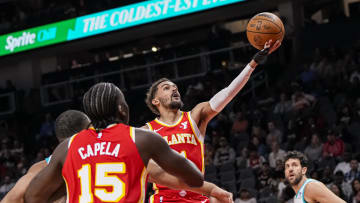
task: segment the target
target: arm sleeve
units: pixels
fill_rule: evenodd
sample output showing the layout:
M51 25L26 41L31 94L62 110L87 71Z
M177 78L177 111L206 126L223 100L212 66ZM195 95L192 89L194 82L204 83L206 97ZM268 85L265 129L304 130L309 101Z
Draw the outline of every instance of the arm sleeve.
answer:
M249 79L254 69L248 64L238 76L233 80L229 86L225 88L220 91L210 99L209 103L212 110L219 112L235 97L238 92L242 89Z

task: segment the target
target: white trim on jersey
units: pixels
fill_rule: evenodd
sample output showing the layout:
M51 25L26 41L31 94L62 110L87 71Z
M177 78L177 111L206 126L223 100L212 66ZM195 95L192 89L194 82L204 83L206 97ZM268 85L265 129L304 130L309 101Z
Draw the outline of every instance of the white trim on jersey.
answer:
M187 112L188 114L189 119L193 126L195 132L194 132L198 139L203 143L204 143L205 135L202 135L196 123L196 121L195 123L191 116L191 112Z
M75 135L71 136L68 142L68 149L69 149L71 144L73 140L77 134L73 134Z

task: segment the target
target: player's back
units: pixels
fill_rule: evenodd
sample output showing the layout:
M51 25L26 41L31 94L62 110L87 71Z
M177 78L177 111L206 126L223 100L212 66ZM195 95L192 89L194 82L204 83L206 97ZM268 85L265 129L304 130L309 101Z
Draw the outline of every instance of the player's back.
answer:
M93 129L84 130L70 139L68 153L62 171L65 180L67 185L68 203L109 202L143 202L145 197L146 171L142 160L139 154L134 141L134 128L123 124L112 125L98 133Z

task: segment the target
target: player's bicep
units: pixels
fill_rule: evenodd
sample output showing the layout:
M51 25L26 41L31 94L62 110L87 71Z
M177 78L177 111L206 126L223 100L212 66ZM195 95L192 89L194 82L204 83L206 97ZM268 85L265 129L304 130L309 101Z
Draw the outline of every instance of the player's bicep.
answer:
M203 102L198 104L192 109L191 114L192 119L195 121L197 125L200 125L204 123L206 125L208 122L209 121L219 113L215 111L211 108L211 107L209 102Z
M327 203L341 203L341 202L345 203L345 201L340 198L327 188L323 183L319 182L312 182L311 184L308 184L307 188L306 186L305 196L306 194L305 199L306 199L322 203L322 202Z

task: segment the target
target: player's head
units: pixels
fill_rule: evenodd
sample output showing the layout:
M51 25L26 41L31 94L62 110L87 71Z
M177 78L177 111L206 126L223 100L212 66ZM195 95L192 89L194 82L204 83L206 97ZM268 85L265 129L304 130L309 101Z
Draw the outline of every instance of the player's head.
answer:
M59 115L56 119L55 124L55 133L57 138L59 142L61 142L67 138L70 137L75 134L88 127L90 123L90 120L87 115L82 112L75 110L67 110Z
M106 83L102 82L94 85L84 94L83 101L83 107L85 112L91 120L91 124L97 129L105 129L108 125L116 123L123 123L128 124L129 118L129 109L124 96L121 90L115 85L111 83Z
M305 175L307 171L308 161L305 155L300 152L296 151L291 151L289 152L288 152L285 158L285 177L290 184L293 185L298 185Z
M166 78L161 78L153 83L147 93L145 102L152 112L158 115L160 115L159 107L160 108L162 108L176 110L180 109L183 105L180 94L176 85L168 79Z

